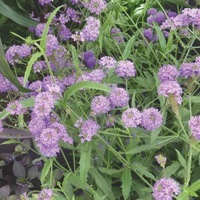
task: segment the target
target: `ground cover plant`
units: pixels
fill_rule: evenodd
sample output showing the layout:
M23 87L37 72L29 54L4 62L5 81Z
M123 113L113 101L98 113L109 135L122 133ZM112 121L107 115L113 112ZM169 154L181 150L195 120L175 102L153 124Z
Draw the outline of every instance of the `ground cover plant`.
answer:
M10 166L15 184L11 184L2 172L1 176L0 199L30 199L97 200L146 200L199 199L200 192L199 157L200 124L199 93L200 60L199 45L200 27L198 1L191 2L185 1L151 1L101 1L97 0L83 1L75 0L63 1L39 0L30 2L30 9L28 14L25 9L28 5L26 1L17 1L16 6L8 5L0 0L0 12L3 20L1 26L5 26L6 20L13 20L13 30L9 30L9 41L7 35L2 35L2 40L0 44L0 75L1 109L0 118L1 132L6 128L12 128L29 131L32 138L33 146L26 140L9 139L0 145L16 145L14 153L0 154L0 166L3 170ZM30 151L34 151L34 160L28 157ZM6 14L3 9L15 14ZM33 183L37 178L37 184ZM23 25L23 29L18 28Z

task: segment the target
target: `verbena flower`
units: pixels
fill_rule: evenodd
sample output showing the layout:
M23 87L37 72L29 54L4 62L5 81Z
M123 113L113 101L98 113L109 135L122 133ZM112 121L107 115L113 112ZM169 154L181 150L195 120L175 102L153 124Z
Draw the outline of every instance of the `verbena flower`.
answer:
M39 4L42 6L43 6L52 2L52 0L39 0Z
M196 62L192 63L183 63L180 68L180 76L184 77L185 78L194 77L198 77L200 74L200 62Z
M23 105L17 100L14 101L9 103L8 104L6 108L6 111L10 113L12 115L19 115L24 113L25 112L25 108L23 108Z
M35 73L40 72L47 69L47 65L45 61L36 61L33 65L34 74Z
M106 113L111 110L110 102L108 98L104 96L100 95L99 96L95 96L92 101L91 104L91 106L92 114L96 115Z
M139 124L140 126L141 120L141 114L139 110L135 108L131 108L127 109L127 110L123 112L122 117L122 121L126 127L128 127L133 128L138 126Z
M19 62L19 60L30 55L31 55L31 53L32 47L25 44L21 45L13 45L8 48L6 52L5 56L8 62L12 65L13 65Z
M158 155L156 155L155 158L158 164L163 168L165 168L165 163L166 165L167 158L160 154Z
M164 65L159 69L158 76L161 82L170 81L176 81L176 79L179 75L179 71L178 70L175 66L169 65Z
M85 41L94 41L98 38L99 34L100 24L100 20L92 16L88 16L90 17L86 18L86 25L84 27L81 32Z
M85 63L88 68L94 68L96 64L96 58L93 52L91 51L87 51L83 53L83 58Z
M111 103L111 107L124 107L128 105L129 97L129 95L127 91L123 88L117 88L119 87L115 88L111 91L109 95L109 99Z
M47 35L46 46L46 52L47 56L49 56L53 55L54 51L58 50L60 46L59 43L59 42L56 36L52 35L53 34L49 34Z
M111 33L111 37L119 44L120 44L124 42L124 37L123 33L122 33L120 28L112 28L110 32Z
M117 77L122 77L127 78L134 77L136 73L135 67L133 62L124 60L120 61L119 61L115 70L115 73L119 76Z
M93 136L97 134L100 128L100 125L98 124L94 121L90 119L89 119L84 122L83 123L81 127L81 131L79 135L79 136L81 139L81 141L82 143L86 141L91 141Z
M160 95L164 95L166 97L170 97L168 96L173 95L175 99L178 104L181 104L182 100L181 93L182 95L182 89L179 84L175 81L166 81L162 83L161 84L158 90L158 94Z
M191 132L191 133L194 137L195 139L200 140L200 115L196 116L192 116L190 120L188 122Z
M154 108L147 108L149 109L144 109L142 113L142 117L141 126L145 128L147 130L153 130L161 126L162 124L162 116L161 112L158 109Z
M0 134L3 130L3 124L1 119L0 122Z
M99 61L99 65L103 68L108 69L115 68L117 63L115 59L112 57L108 56L104 56L102 57L101 57Z
M149 15L153 15L157 14L157 9L155 8L150 8L149 10L148 8L147 14Z
M153 196L155 200L173 200L173 197L177 196L180 192L180 188L179 183L174 180L175 179L169 178L161 178L161 179L157 181L154 185L153 190Z
M51 197L53 197L53 191L50 189L43 189L38 195L38 200L51 200Z
M94 70L89 73L90 81L98 82L102 82L103 78L107 77L106 76L103 70L101 69L96 69Z
M145 29L144 28L143 33L145 38L149 41L155 41L155 35L153 29L149 28Z
M58 37L60 41L65 41L71 38L72 34L71 30L65 26L63 26L59 29L58 33Z
M86 9L87 8L91 13L94 13L98 15L106 8L106 2L103 0L89 0L88 2L84 2L82 3Z
M6 92L12 89L12 83L10 81L0 74L0 84L1 82L0 87L0 92Z

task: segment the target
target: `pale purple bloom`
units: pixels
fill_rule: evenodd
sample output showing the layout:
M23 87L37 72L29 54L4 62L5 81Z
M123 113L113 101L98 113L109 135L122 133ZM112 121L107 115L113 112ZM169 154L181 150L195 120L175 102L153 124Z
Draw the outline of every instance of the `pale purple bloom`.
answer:
M0 132L4 131L3 130L3 124L1 119L0 121Z
M174 180L175 179L169 178L161 178L161 179L157 181L154 185L153 190L153 196L155 200L173 200L173 197L177 196L180 192L180 187L179 183Z
M200 115L196 116L192 116L188 123L191 130L191 134L193 135L196 140L200 140Z
M174 95L175 99L178 104L181 104L182 100L181 93L182 95L182 89L179 84L175 81L166 81L162 83L161 84L158 90L158 94L160 95L164 95L165 97L169 97L169 95Z
M147 14L149 15L153 15L157 14L157 9L155 8L150 8L149 10L148 8Z
M164 168L167 160L167 157L162 156L164 155L158 154L160 155L156 155L155 158L158 164L160 164L160 166Z
M39 0L39 4L42 6L43 6L52 2L54 0Z
M154 130L161 126L162 124L162 115L160 111L158 109L154 108L147 108L149 109L144 109L144 111L142 113L142 117L141 126L145 128L147 130Z
M93 136L97 134L100 128L100 125L98 124L94 121L90 119L87 120L83 123L81 127L81 131L79 135L79 136L81 139L81 141L82 143L86 141L91 141Z
M90 16L87 18L86 19L86 24L82 30L81 32L85 41L94 41L98 38L99 34L100 24L100 20L94 17Z
M6 52L5 56L8 62L13 65L19 62L19 60L30 55L31 55L31 53L32 47L25 44L21 45L13 45L8 48Z
M85 41L85 38L83 32L81 32L75 31L74 35L73 33L71 37L74 41L83 42Z
M82 14L78 12L74 9L69 7L68 7L66 11L66 15L70 18L68 19L71 19L71 21L79 23L81 23L80 18L79 14L80 15Z
M111 110L110 102L107 97L100 95L99 96L95 96L92 101L91 104L91 106L92 114L97 115L101 114L106 113Z
M91 71L88 76L89 76L89 80L91 81L98 82L102 82L103 78L107 77L106 76L103 70L101 69L96 69L92 71Z
M134 77L136 73L135 67L133 62L124 60L120 61L119 61L115 70L115 73L119 76L117 77L122 77L127 78Z
M67 76L62 79L62 82L65 88L66 87L73 85L76 81L76 76L74 74L70 74L72 75Z
M83 126L84 121L82 117L81 117L74 123L74 127L79 128L81 128L82 124Z
M65 26L63 26L59 29L58 34L59 40L64 41L65 41L71 38L72 34L70 29Z
M109 95L109 99L111 103L111 107L124 107L128 105L129 97L129 95L127 91L123 88L117 88L119 87L115 88L111 91Z
M117 63L115 59L112 57L108 56L104 56L102 57L101 57L99 61L99 65L106 69L108 69L115 68Z
M12 83L10 81L0 74L0 84L1 82L0 87L0 92L6 92L12 89Z
M55 35L50 34L48 36L47 34L46 48L46 52L47 56L51 56L54 52L55 51L59 49L60 47L57 37L53 36Z
M200 62L197 62L193 63L183 63L180 68L180 76L185 77L183 78L196 77L200 75Z
M63 80L61 80L54 76L53 77L48 75L44 77L42 81L42 87L43 91L47 91L48 90L48 86L46 85L48 85L51 84L49 85L56 84L57 85L62 89L66 88L65 87L62 81Z
M47 92L50 92L55 100L57 100L62 96L62 92L60 87L58 85L54 84L48 84L47 87Z
M120 28L112 28L110 33L111 33L112 38L119 44L123 43L124 41L124 37L123 33L122 33Z
M86 9L87 8L91 13L94 13L98 15L106 8L106 2L103 0L90 0L87 2L82 1L84 2L82 3Z
M23 114L26 110L21 103L17 100L14 101L7 104L6 111L10 113L12 115L18 115Z
M178 76L179 76L179 72L177 68L175 66L169 65L163 65L159 70L158 75L159 79L161 82L170 81L175 81Z
M50 189L43 189L39 194L38 196L38 200L51 200L51 197L53 197L53 191Z
M31 96L35 96L42 91L42 81L38 80L37 80L33 82L27 87L31 90L33 90L33 92L30 92L29 95Z
M34 74L35 73L40 72L47 69L47 65L45 61L36 61L33 65Z
M57 155L60 151L59 146L60 145L56 144L50 146L43 143L37 142L37 146L39 147L39 150L43 156L48 157L53 157Z
M143 32L145 38L149 41L153 41L155 36L153 30L150 28L146 29L144 29Z
M35 30L35 34L37 37L41 37L45 28L46 24L47 23L40 23L36 26ZM50 28L48 31L48 34L52 34L53 32Z
M122 115L122 120L123 124L127 127L133 128L138 126L139 124L140 126L141 120L141 114L139 110L135 108L130 108L126 110L125 110Z
M68 16L65 14L60 14L58 19L62 27L65 27L65 24L70 20Z

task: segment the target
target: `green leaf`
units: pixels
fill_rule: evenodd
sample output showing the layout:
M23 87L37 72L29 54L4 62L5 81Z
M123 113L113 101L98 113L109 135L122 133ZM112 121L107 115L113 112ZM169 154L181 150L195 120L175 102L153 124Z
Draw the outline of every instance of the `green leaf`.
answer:
M36 27L39 22L31 19L21 14L14 10L10 7L6 5L3 1L4 0L0 0L0 14L1 14L14 21L18 24L26 27Z
M180 165L181 164L177 161L173 163L169 166L167 168L166 166L165 172L167 177L171 177L171 175L175 174L178 169L179 169Z
M31 58L28 63L25 73L24 78L24 86L25 86L28 80L32 67L32 66L38 58L42 56L42 53L41 52L38 52L34 53L31 57Z
M121 174L123 170L124 169L109 169L101 167L98 167L98 170L102 172L104 174L111 175L111 176L115 174Z
M81 81L83 82L79 82L75 84L68 88L64 95L64 100L66 103L66 99L67 100L78 91L82 89L94 89L103 91L108 92L112 91L111 90L110 88L100 83L88 81Z
M167 50L166 47L166 41L165 37L163 33L158 25L154 23L154 27L156 31L159 41L161 49L163 53Z
M110 200L115 200L115 197L112 190L111 185L109 185L105 178L101 175L95 167L91 167L89 171L89 172L94 179L97 185L104 193Z
M135 38L135 36L132 36L127 43L123 53L122 55L122 59L125 60L127 60L127 57L128 59L131 53L131 49L132 49L134 45L133 45Z
M81 145L80 154L80 163L79 161L80 168L80 176L83 182L86 183L87 181L88 172L90 167L91 160L92 144L91 142L85 142L87 143L83 143L82 147Z
M10 192L10 186L8 185L6 185L0 188L0 199L4 200L2 199L8 199Z
M45 163L42 170L40 178L41 184L45 184L44 183L45 178L49 175L52 165L52 159L47 159L46 158Z
M60 6L58 7L53 11L49 17L44 29L42 34L41 39L40 45L45 52L45 47L47 36L49 29L49 27L54 17L61 7L62 7L64 6Z
M135 147L127 152L126 153L126 154L130 154L134 155L134 154L149 150L155 149L159 149L168 144L169 143L171 143L179 141L179 138L175 136L166 136L164 137L158 137L154 142L143 145L136 147Z
M18 161L14 161L13 168L13 173L18 179L18 177L23 178L27 177L26 176L26 171L25 167L21 164L22 163Z
M187 167L187 164L185 159L180 152L176 149L175 149L178 156L178 159L180 163L184 168L186 171Z
M124 200L127 200L130 194L132 185L132 179L131 170L127 168L125 168L122 173L122 195L123 193Z
M189 193L193 193L199 190L200 188L200 180L198 180L196 181L189 186Z
M146 177L151 179L155 181L156 181L156 179L153 174L148 171L148 168L139 163L135 162L133 163L132 164L134 168L134 172L136 170L138 172L143 176L147 176Z
M62 182L62 188L64 192L65 190L65 192L69 199L72 199L73 194L73 190L72 186L69 182L69 180L68 180L71 173L66 174L64 176L64 180Z
M168 2L175 4L175 5L184 6L191 8L192 8L192 6L185 2L187 1L183 0L175 0L177 1L171 0L165 0Z
M3 50L1 39L0 40L0 54L1 52L0 59L0 73L6 78L20 90L18 91L25 92L30 92L31 90L24 88L14 74L10 68L9 65L6 60L4 54L2 54Z

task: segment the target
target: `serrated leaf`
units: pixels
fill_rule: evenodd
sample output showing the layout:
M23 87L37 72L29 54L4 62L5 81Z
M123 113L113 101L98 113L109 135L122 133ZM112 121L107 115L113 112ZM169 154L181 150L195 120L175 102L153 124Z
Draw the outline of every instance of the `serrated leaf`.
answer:
M40 178L41 183L44 184L45 179L48 175L52 166L52 159L47 159L46 158L45 163L42 170Z
M10 186L8 185L6 185L0 188L0 199L4 200L2 199L8 199L10 192Z
M39 22L31 19L21 14L14 10L10 7L6 5L3 1L4 0L0 0L0 14L1 14L14 21L18 24L19 24L26 27L36 27Z
M81 147L80 152L80 159L79 163L80 167L80 176L83 182L86 183L87 181L88 172L90 167L91 160L92 144L91 142L86 142L88 143L84 143Z
M186 171L187 167L187 164L185 159L180 152L176 149L175 148L178 158L178 159L180 163L184 168Z
M88 81L83 81L78 83L77 83L72 86L70 86L67 90L64 95L64 101L66 101L68 99L78 91L82 89L94 89L103 91L108 92L112 91L111 90L110 88L100 83Z
M29 78L32 67L32 66L38 58L42 56L42 53L41 52L37 52L33 54L30 59L27 66L24 76L24 86L26 86L28 79Z
M135 36L132 36L127 43L123 53L122 55L122 59L124 60L128 60L126 59L130 56L131 52L132 47L133 49L134 44L133 43L135 39Z
M91 167L93 168L90 168L89 173L91 174L95 181L97 185L104 193L110 200L115 200L115 197L112 190L111 185L109 185L105 178L101 175L95 167Z
M152 173L148 171L148 168L139 163L135 162L133 163L132 163L134 171L136 170L138 172L143 176L144 176L153 180L156 181L156 179Z
M112 175L117 174L121 174L123 170L124 169L109 169L101 167L98 167L98 170L102 172L104 174Z
M127 200L130 194L132 185L132 179L131 170L127 168L123 170L122 175L122 192L124 199L125 200Z
M14 161L13 168L13 173L18 179L18 177L22 177L25 178L26 176L26 171L25 167L21 164L22 163L18 161Z

